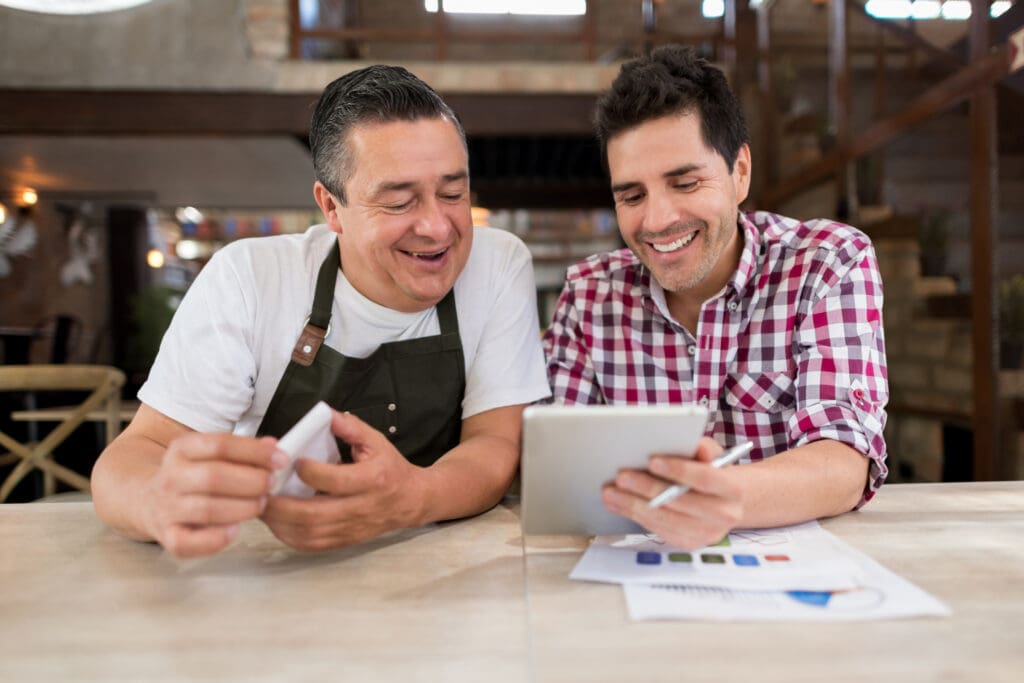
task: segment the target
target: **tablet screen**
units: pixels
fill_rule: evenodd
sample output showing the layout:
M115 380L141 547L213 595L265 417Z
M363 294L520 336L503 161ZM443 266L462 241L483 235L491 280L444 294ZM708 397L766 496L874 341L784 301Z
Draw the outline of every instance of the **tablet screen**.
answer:
M633 533L641 530L637 524L605 510L600 494L603 484L613 479L621 468L645 469L650 455L657 453L692 456L705 429L708 413L703 406L694 405L646 406L563 405L531 406L524 410L522 472L522 526L526 534L576 534L583 535Z

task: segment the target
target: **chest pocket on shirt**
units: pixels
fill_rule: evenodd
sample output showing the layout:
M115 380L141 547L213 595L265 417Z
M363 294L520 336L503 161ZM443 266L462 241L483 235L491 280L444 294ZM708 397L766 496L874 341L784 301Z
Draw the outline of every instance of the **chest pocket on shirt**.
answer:
M795 404L795 391L792 378L783 372L765 372L752 374L730 374L723 385L723 397L726 404L735 409L759 412L776 413L792 409Z

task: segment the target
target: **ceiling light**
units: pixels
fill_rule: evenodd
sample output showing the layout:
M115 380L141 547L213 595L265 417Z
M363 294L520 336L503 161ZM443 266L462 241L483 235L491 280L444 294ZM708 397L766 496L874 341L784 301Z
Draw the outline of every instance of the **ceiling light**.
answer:
M126 9L148 3L153 0L0 0L0 5L20 10L51 14L76 15L91 14Z
M865 6L867 13L876 18L883 19L905 19L911 16L911 4L910 0L868 0Z
M179 223L193 223L197 224L203 221L203 214L197 209L191 206L176 208L175 216Z
M947 0L942 7L942 15L944 19L951 20L965 20L970 18L971 14L971 2L968 0Z
M940 0L914 0L911 9L911 15L914 20L926 20L935 19L939 17L941 13L941 4Z
M451 14L498 14L531 15L580 16L586 14L586 0L444 0L444 12ZM428 13L434 13L438 12L438 0L424 0L424 7Z
M995 0L990 7L990 16L994 18L1000 17L1004 13L1010 8L1012 3L1008 0Z
M724 16L724 0L702 0L702 15L706 18L716 18Z

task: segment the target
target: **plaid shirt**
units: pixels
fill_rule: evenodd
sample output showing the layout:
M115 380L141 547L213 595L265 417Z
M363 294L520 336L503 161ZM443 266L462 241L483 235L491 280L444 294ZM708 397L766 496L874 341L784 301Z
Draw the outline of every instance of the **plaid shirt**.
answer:
M553 321L544 336L549 378L555 403L664 404L697 402L709 408L710 420L707 434L724 446L751 439L755 446L748 459L754 461L824 438L846 443L871 459L868 485L859 506L871 498L887 477L883 431L888 390L882 319L882 285L870 238L852 227L825 220L802 222L767 212L739 213L745 244L738 269L724 289L702 306L695 337L670 316L661 287L629 249L597 255L569 268Z

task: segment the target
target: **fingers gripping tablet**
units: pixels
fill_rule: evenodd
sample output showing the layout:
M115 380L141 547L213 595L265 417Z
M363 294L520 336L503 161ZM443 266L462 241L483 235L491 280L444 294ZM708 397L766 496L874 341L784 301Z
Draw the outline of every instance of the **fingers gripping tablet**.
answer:
M297 458L301 457L325 463L340 463L340 455L335 438L331 430L332 409L322 401L314 405L278 442L278 448L288 454L289 464L275 473L275 481L271 494L299 497L312 497L316 493L314 489L300 479L294 470Z

